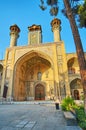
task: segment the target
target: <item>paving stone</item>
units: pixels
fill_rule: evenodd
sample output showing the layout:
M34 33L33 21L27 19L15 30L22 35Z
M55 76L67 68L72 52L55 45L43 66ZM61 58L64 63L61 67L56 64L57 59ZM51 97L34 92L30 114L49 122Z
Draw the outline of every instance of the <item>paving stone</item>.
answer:
M28 123L28 121L22 121L18 124L20 125L24 125Z
M29 121L24 120L20 122L15 126L18 127L23 128L28 122Z
M66 130L66 127L62 125L57 125L59 126L55 126L54 130Z
M19 124L15 126L18 128L23 128L25 126L20 124L19 126Z
M33 127L33 130L45 130L43 126L41 125L35 125L37 126Z
M9 125L12 127L14 127L19 124L19 122L22 120L15 120L11 121Z
M26 127L22 128L22 130L31 130L33 129L29 127ZM38 130L37 128L36 130ZM40 130L41 130L41 129L40 128Z
M80 127L76 126L66 126L66 130L82 130Z
M64 119L63 112L60 110L62 109L56 110L54 105L36 104L30 104L30 102L27 103L29 104L18 104L0 105L0 130L82 130L79 127L75 126L65 126L67 125L66 122L65 117Z
M24 126L30 128L34 127L35 123L36 125L36 121L30 121L29 123Z
M20 130L22 129L10 127L4 127L0 129L1 130Z
M33 124L29 124L29 122L26 126L25 124L25 127L30 128L31 128L35 125Z
M36 121L29 121L29 125L31 123L32 124L36 124Z
M6 126L10 123L7 121L0 121L0 126ZM1 120L1 117L0 119Z

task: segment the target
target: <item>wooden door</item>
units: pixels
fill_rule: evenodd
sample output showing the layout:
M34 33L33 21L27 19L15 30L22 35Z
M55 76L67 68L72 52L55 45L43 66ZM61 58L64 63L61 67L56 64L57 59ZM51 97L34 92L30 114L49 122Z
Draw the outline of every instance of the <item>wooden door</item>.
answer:
M39 84L35 87L35 100L45 100L45 87L43 85Z
M74 90L74 98L75 100L79 100L79 91L78 90Z

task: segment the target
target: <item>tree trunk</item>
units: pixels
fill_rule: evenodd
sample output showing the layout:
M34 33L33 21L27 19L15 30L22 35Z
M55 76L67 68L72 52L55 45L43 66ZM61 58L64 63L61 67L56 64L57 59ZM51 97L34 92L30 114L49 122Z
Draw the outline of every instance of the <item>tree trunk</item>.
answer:
M78 59L80 70L81 77L81 81L83 86L84 98L84 109L86 114L86 63L84 54L82 44L79 33L78 28L75 21L71 8L69 1L70 0L63 0L66 8L67 14L69 20L73 35L76 48L76 51Z

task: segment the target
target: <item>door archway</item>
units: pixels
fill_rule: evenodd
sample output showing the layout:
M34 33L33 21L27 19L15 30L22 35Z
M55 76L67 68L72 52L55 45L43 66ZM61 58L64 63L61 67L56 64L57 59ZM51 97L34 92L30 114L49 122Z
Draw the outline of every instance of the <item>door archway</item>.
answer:
M83 90L82 83L81 84L81 79L77 78L73 80L72 80L70 84L71 95L75 100L79 100L82 94Z
M75 100L79 100L79 91L78 90L74 90L74 98Z
M45 100L45 87L41 84L39 84L35 86L35 100Z
M13 91L13 97L15 101L23 101L29 99L34 100L32 99L41 100L45 100L45 85L41 85L43 84L41 83L40 82L41 87L37 89L37 87L36 89L39 92L35 91L35 88L36 87L39 83L36 84L34 88L34 85L33 84L38 81L41 81L42 82L43 78L42 74L46 73L51 66L53 66L52 63L51 59L43 54L42 54L38 52L30 52L26 54L20 58L18 60L15 65L14 70L14 78L13 82L14 80ZM37 93L41 95L40 98L37 98ZM27 82L30 83L28 88ZM52 72L53 74L53 70L51 70ZM28 93L28 89L29 87L29 91ZM45 79L44 80L45 82Z

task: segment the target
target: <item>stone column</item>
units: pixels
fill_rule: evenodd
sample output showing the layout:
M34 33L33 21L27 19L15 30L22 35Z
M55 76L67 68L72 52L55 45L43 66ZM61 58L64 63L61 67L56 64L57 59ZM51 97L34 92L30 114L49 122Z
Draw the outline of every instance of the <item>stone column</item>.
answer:
M15 25L10 26L10 31L11 29L10 36L10 47L16 46L17 44L17 38L19 37L19 33L20 31L19 27L15 24Z

